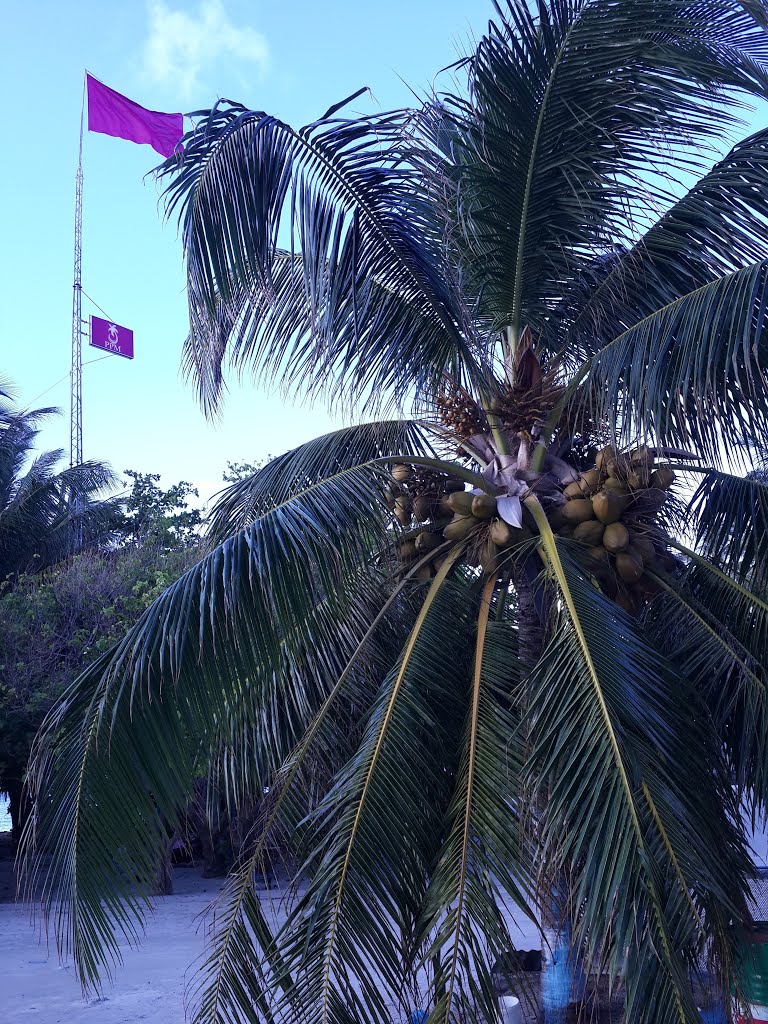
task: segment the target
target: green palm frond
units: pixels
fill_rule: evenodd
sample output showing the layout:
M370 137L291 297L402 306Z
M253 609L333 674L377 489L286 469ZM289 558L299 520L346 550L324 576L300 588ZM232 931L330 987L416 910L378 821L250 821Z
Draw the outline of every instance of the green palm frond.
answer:
M740 443L762 435L768 428L768 394L762 381L768 367L768 337L764 323L768 291L768 261L760 261L716 280L676 300L637 323L589 358L585 382L574 398L596 421L605 421L627 440L643 432L664 445L695 448L716 466L722 464L727 455L736 458Z
M712 470L704 474L690 502L690 509L696 519L696 549L715 561L736 579L748 585L750 580L766 582L768 571L768 481L757 474L740 477Z
M47 408L21 412L12 408L3 416L4 428L0 433L0 580L13 573L37 570L51 565L72 553L77 525L78 543L85 544L109 540L117 527L121 503L119 499L103 497L103 493L115 485L114 474L105 464L92 461L64 469L56 469L64 454L59 449L35 455L34 448L42 421L57 410Z
M384 629L390 636L399 634L390 612L408 585L415 566L391 592L373 619L296 747L275 775L270 788L271 794L263 818L259 823L255 841L233 873L214 905L214 936L210 953L202 956L192 987L196 1024L212 1024L240 1020L240 1014L252 1007L271 1019L264 996L267 983L254 935L265 949L272 946L269 924L262 911L256 885L263 872L269 844L276 835L291 836L300 828L306 805L295 792L300 773L309 759L316 768L319 759L334 770L345 745L340 743L340 727L332 720L340 698L354 689L354 698L364 705L354 679L378 632ZM225 748L230 787L232 783L232 764L238 765L237 746L231 736ZM250 786L244 785L243 798L257 790L262 779L252 777ZM253 776L252 766L243 758L245 777ZM341 726L349 733L350 717L348 708ZM253 744L243 744L244 752L252 760ZM233 806L242 805L234 793Z
M238 482L221 493L211 514L208 528L210 537L214 542L223 539L306 486L342 471L383 457L409 452L415 454L433 455L434 451L417 423L411 420L392 420L367 423L344 428L314 439L270 461L254 475Z
M673 652L673 662L703 697L725 750L741 798L756 807L768 806L768 747L768 649L765 645L765 626L768 607L755 595L740 593L737 600L721 580L698 565L672 584L657 576L665 594L651 605L646 624L649 634L658 645Z
M327 1022L386 1021L415 982L413 930L435 854L436 833L451 794L459 736L467 702L468 637L472 623L471 580L445 582L451 561L447 561L433 582L399 661L386 676L366 720L364 733L354 756L340 772L310 820L310 875L308 887L276 940L276 947L298 985L290 991L296 1005L283 1007L291 1020ZM393 780L397 784L398 800L391 800Z
M655 612L653 623L659 637L671 643L686 670L705 696L722 742L741 797L758 809L768 807L768 766L765 756L765 725L768 708L766 689L766 652L768 648L768 595L764 585L754 590L732 579L712 562L683 547L690 562L684 578L675 585L673 596ZM686 630L699 637L701 648L694 651ZM694 621L690 608L710 627L706 630ZM672 608L667 621L660 618L664 607ZM710 652L709 665L703 661L703 652Z
M761 130L739 143L681 198L629 250L618 249L610 259L602 258L565 301L556 322L549 327L555 345L559 335L562 353L571 360L579 353L585 358L648 315L713 280L768 257L765 226L768 215L768 172L765 165L768 154L768 132Z
M547 878L569 871L575 940L616 976L625 956L626 1019L650 1024L694 1021L699 1017L687 972L695 969L705 936L710 939L725 976L732 972L733 939L728 922L744 910L743 880L748 864L744 842L728 816L736 811L723 768L717 773L718 751L705 714L690 715L682 711L695 696L674 691L686 687L628 616L590 584L568 550L542 528L542 546L562 599L553 635L530 681L530 712L533 741L529 767L541 795L541 844ZM728 849L732 860L714 862L708 853L713 847Z
M704 3L694 8L679 0L648 0L618 5L608 0L526 4L514 1L497 7L499 22L492 25L469 63L469 96L436 109L432 136L452 156L444 173L455 181L455 216L461 228L458 250L467 245L464 261L468 281L498 326L509 324L515 337L526 323L538 332L545 328L550 313L596 257L611 251L618 241L636 235L635 226L669 198L664 177L678 166L695 167L695 151L711 140L718 140L734 119L722 102L736 90L765 97L768 86L766 39L754 19L739 3ZM648 165L658 169L658 178L648 178Z
M531 916L535 872L524 819L526 813L521 782L524 748L519 719L513 712L512 695L519 685L516 631L508 621L489 622L495 579L485 586L479 612L472 689L461 758L456 775L456 786L447 814L444 840L425 899L418 931L424 964L433 966L430 1021L491 1020L497 1011L497 992L489 981L493 964L515 946L500 907L505 902L524 916Z
M347 590L347 580L370 560L371 546L382 547L386 526L376 490L383 471L365 467L348 470L309 486L212 551L158 598L116 648L83 673L39 736L33 789L42 796L35 834L29 834L31 873L39 873L48 853L54 857L45 871L43 902L48 909L60 898L55 931L62 948L74 950L83 982L92 986L119 956L115 940L104 938L115 929L134 936L153 885L159 837L176 822L188 801L195 772L203 771L227 732L232 712L248 691L262 696L251 703L257 712L255 746L265 785L292 749L369 624L359 592ZM130 811L109 801L115 789L135 794Z
M231 354L236 364L280 379L287 389L340 400L345 396L381 400L387 391L401 396L420 383L436 384L445 370L459 377L474 365L473 341L465 335L466 317L442 265L442 257L432 209L420 196L415 172L406 161L406 115L397 112L353 120L338 116L338 108L298 131L270 115L223 102L208 112L185 139L184 162L167 161L160 173L174 176L167 190L168 211L180 210L188 265L191 335L186 351L205 405L214 410L220 400L221 368L228 333L247 319L246 329ZM277 242L282 229L290 233L296 258L288 258ZM244 313L244 296L255 297L256 304Z

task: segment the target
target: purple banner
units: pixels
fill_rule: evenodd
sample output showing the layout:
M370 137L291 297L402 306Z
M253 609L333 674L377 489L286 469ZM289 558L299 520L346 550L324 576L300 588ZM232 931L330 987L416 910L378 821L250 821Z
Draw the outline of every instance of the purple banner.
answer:
M88 130L142 144L150 144L161 156L170 157L175 152L184 133L182 114L158 112L146 109L87 74L88 112Z
M134 355L133 332L129 329L92 315L90 319L90 345L110 353L132 359Z

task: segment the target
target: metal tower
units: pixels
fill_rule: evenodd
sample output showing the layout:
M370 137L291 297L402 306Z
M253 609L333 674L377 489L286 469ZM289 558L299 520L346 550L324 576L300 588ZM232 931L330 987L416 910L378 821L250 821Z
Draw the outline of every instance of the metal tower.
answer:
M83 182L82 159L82 129L83 116L81 111L81 124L79 158L76 176L73 303L71 345L70 396L70 466L80 465L83 461L82 408L82 300L81 274L82 254L82 192Z
M79 465L83 462L82 353L82 284L81 280L82 264L82 207L83 173L82 164L84 117L86 90L86 76L84 72L80 124L78 163L76 178L75 212L73 304L71 342L70 395L70 467Z

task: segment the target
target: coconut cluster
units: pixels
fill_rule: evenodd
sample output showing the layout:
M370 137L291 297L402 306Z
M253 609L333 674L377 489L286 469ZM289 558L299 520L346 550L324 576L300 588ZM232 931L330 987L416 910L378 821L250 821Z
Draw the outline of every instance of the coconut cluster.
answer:
M644 446L624 454L609 446L598 453L593 467L558 491L559 501L541 502L553 529L580 545L585 566L604 592L633 615L657 590L649 573L672 560L664 544L664 534L654 522L676 477L670 465L656 463L654 453ZM466 559L487 574L497 574L528 550L527 542L534 536L534 523L510 526L500 515L496 496L467 491L461 479L403 463L394 465L385 498L404 530L398 541L400 562L405 569L435 550L435 556L419 568L415 578L427 580L434 574L445 554L446 542L466 542ZM537 482L531 482L531 490L536 493Z
M656 464L653 452L644 446L627 453L618 453L611 445L598 452L594 468L582 473L579 479L564 488L565 504L549 518L560 535L570 537L584 547L585 563L604 591L629 612L634 613L656 592L656 586L647 571L657 569L671 558L664 545L663 532L653 523L675 479L675 473L668 464Z
M475 494L466 490L463 482L456 478L400 463L394 466L392 472L393 481L385 491L385 499L405 531L399 538L399 556L404 568L450 541L468 540L467 559L472 564L478 564L488 574L498 571L504 559L504 550L532 537L530 529L511 527L497 515L497 499L489 494ZM416 579L430 579L441 563L445 553L439 553L416 573Z

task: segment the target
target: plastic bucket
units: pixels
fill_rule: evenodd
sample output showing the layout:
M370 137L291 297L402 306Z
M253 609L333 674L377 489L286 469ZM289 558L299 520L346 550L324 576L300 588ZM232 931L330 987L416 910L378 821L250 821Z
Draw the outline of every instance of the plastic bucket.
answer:
M522 1024L522 1012L519 999L517 997L509 995L505 995L500 997L498 1001L499 1005L501 1024Z

